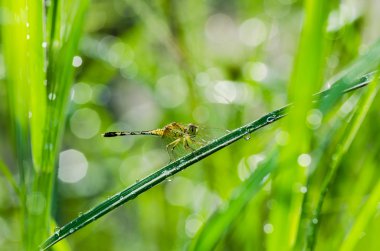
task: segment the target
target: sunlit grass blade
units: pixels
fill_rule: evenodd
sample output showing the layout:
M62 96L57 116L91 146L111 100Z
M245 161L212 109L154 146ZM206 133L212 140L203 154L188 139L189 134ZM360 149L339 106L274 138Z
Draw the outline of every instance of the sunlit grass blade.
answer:
M304 187L307 180L307 169L301 166L298 161L299 156L306 154L310 151L311 131L306 122L307 115L313 107L312 100L312 94L318 91L323 83L325 64L325 52L327 19L330 11L330 1L326 0L316 1L308 0L303 2L304 8L304 20L297 52L289 85L288 94L290 101L296 104L285 124L283 129L288 136L291 143L281 147L278 163L280 167L273 176L272 191L273 206L270 211L269 222L273 225L274 232L267 236L266 246L268 250L292 250L296 242L303 199L305 194L296 189L296 187ZM351 81L359 76L357 74Z
M236 129L225 135L185 156L166 166L111 197L97 206L82 214L75 219L59 229L41 245L41 249L46 249L75 232L104 215L125 203L133 199L145 191L162 182L171 176L183 170L189 166L216 152L238 140L261 128L270 124L284 117L287 113L290 106L286 106L267 114L255 121ZM317 100L326 95L331 90L327 90L314 97ZM352 87L356 85L365 86L362 82L358 83L353 81ZM367 81L367 79L363 77L363 81Z
M34 4L28 5L28 33L29 47L27 48L28 52L28 57L27 61L29 74L28 74L31 78L28 86L29 102L29 107L28 116L30 120L30 127L31 143L34 165L33 165L36 170L40 170L41 166L43 150L43 136L44 124L46 113L46 69L45 52L46 46L44 46L44 33L43 14L43 1L38 1Z
M48 228L51 217L50 212L52 199L56 157L56 153L59 148L61 132L65 124L66 105L73 76L72 58L75 54L81 32L84 16L88 1L52 1L48 3L54 6L55 14L49 17L56 19L60 18L58 22L53 22L56 33L45 29L45 1L32 2L26 1L1 1L2 13L8 14L2 21L2 32L4 60L6 66L7 98L14 138L17 166L20 176L19 192L21 208L24 250L35 250L38 245L48 234ZM50 33L56 34L51 41L52 45L46 53L48 45L46 39ZM54 90L60 93L47 93ZM8 177L15 188L14 181ZM5 170L7 176L11 175Z
M7 93L8 104L13 131L12 134L15 139L15 149L17 161L17 169L20 174L20 195L19 199L21 207L22 222L24 247L25 250L32 250L37 246L40 239L43 239L47 231L36 231L46 224L46 219L50 217L47 211L41 210L38 214L34 214L31 209L38 208L37 198L36 194L40 190L34 186L35 177L41 168L42 156L42 144L45 111L44 72L44 53L42 45L43 35L43 11L42 0L32 6L26 1L2 1L3 7L8 13L7 17L2 28L4 59L6 67Z
M29 72L27 52L30 47L30 42L27 38L28 30L26 25L27 21L25 15L20 14L26 12L26 3L22 1L15 2L13 1L1 1L2 7L8 14L4 20L4 24L1 29L2 33L4 60L6 71L6 84L8 105L10 112L11 133L14 138L13 142L16 142L15 146L15 150L18 157L18 166L21 180L20 184L23 188L25 176L24 160L30 160L30 154L31 150L29 144L22 144L29 141L29 120L28 116L29 106L29 86L30 82L29 77L33 80L35 76L29 76Z
M44 136L45 147L44 152L46 156L43 168L52 168L55 164L55 158L60 142L66 114L66 109L70 95L70 90L74 73L72 64L73 58L76 54L83 25L85 13L88 5L88 0L82 1L59 1L54 3L50 8L47 22L49 27L51 28L49 36L50 40L48 55L48 59L50 63L47 70L47 98L48 102L46 123L44 128L50 128Z

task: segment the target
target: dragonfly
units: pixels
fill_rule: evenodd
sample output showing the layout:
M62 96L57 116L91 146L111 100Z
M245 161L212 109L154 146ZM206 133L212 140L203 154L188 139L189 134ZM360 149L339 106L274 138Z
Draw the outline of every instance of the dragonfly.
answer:
M211 141L215 139L205 128L199 126L191 123L187 124L184 124L176 122L173 122L159 129L140 131L131 131L107 132L101 135L104 137L117 137L122 136L145 135L149 135L158 136L162 138L166 144L166 149L169 155L171 161L172 161L205 145Z

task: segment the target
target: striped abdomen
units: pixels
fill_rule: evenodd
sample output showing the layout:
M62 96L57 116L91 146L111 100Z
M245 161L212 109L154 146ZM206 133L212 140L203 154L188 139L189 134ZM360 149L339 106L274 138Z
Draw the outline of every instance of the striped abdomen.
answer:
M130 131L112 132L107 132L101 135L104 137L114 137L121 136L138 135L149 135L162 136L163 134L163 129L156 129L158 130L142 131L134 131L128 132Z

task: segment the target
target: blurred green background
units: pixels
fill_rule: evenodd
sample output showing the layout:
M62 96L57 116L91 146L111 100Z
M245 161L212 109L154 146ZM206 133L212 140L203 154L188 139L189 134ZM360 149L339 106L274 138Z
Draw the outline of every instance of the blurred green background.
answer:
M288 103L288 86L304 16L303 1L289 0L224 1L174 0L137 1L129 0L93 0L89 5L78 52L73 61L75 80L72 86L63 141L58 158L53 213L58 226L63 225L107 198L168 163L169 157L162 142L156 137L136 137L102 138L101 133L112 130L145 130L159 128L173 121L198 124L213 128L234 129ZM183 250L214 211L230 199L233 190L247 178L268 155L272 148L283 143L281 120L253 134L249 140L242 140L196 164L72 235L67 240L72 250ZM348 153L344 157L333 184L327 195L316 240L316 250L337 250L370 194L379 176L379 109L371 109ZM360 1L334 1L328 16L325 65L323 78L325 82L343 69L380 36L379 2L374 0ZM266 237L275 231L267 218L273 203L270 181L251 201L216 246L217 250L265 250L269 245ZM332 139L326 149L320 146L336 122L345 124L364 90L360 90L353 95L344 99L333 113L322 122L319 117L311 117L309 123L312 149L326 151L313 175L308 192L317 194L327 172L325 167L339 144L339 139ZM4 177L0 175L0 250L18 250L21 245L21 231L19 205L16 195ZM15 164L5 85L6 74L2 50L0 52L0 155L16 178L19 174ZM380 243L376 236L380 233L380 201L369 224L361 233L355 250L379 250ZM335 135L344 135L344 126ZM380 100L376 99L373 107L379 107ZM6 12L0 8L0 16Z

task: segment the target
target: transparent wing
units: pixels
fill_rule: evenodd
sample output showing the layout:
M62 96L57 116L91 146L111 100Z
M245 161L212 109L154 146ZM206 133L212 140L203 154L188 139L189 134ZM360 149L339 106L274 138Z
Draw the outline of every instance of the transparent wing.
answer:
M213 128L200 126L198 129L198 131L196 137L195 136L195 141L204 143L203 144L203 145L207 144L220 137L228 133L230 131L223 129L217 128Z

